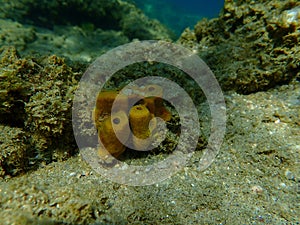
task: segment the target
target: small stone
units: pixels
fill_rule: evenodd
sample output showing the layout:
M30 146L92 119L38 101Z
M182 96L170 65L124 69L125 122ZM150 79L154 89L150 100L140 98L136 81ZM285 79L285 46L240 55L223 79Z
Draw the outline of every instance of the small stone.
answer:
M263 192L263 188L262 187L258 185L254 185L253 187L252 185L251 191L256 194L262 194Z
M288 170L286 170L285 173L285 177L289 180L294 180L295 178L294 174L290 171Z
M286 184L284 183L280 183L280 187L285 188L286 188Z
M77 174L75 172L71 172L68 176L69 177L75 176Z

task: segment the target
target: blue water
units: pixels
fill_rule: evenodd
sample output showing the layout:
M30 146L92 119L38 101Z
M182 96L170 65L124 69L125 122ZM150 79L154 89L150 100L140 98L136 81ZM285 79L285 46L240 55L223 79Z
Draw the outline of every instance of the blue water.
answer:
M183 9L184 11L189 12L195 14L200 14L205 15L208 17L213 17L217 15L224 4L224 1L222 0L185 0L187 1L181 0L164 0L166 3L175 5L175 6Z
M210 18L217 17L223 6L225 0L133 0L137 6L143 10L145 14L151 18L157 19L162 23L169 27L178 37L181 33L187 27L193 28L196 23L203 18Z

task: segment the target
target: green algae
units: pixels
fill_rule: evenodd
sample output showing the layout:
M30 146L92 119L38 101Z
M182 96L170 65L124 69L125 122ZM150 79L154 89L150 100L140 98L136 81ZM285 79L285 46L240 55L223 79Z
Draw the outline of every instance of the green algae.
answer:
M1 171L7 171L0 176L9 175L15 175L24 170L34 166L38 166L42 162L49 162L55 160L60 160L74 153L75 147L71 125L71 112L72 101L78 78L78 73L73 72L72 69L65 64L63 59L53 56L36 59L37 58L20 58L14 47L3 47L1 50L1 78L3 79L1 83L1 103L0 107L1 123L8 127L3 127L3 149L6 153L2 152L2 156ZM16 148L13 144L9 144L10 140L14 143L20 142L20 146ZM16 129L16 137L8 135ZM63 146L68 147L68 150L62 150ZM8 132L4 132L6 130L13 130ZM20 153L16 153L19 149ZM8 139L4 138L8 136Z
M29 157L27 154L30 146L25 134L23 130L19 128L13 128L6 126L0 125L1 134L0 135L0 178L9 175L14 176L19 174L22 172L26 171L28 164Z
M18 59L17 53L15 48L2 47L0 50L0 55L1 59L0 63L1 67L0 84L0 98L1 102L0 109L0 122L6 124L13 126L22 126L26 117L24 109L24 104L28 99L31 93L29 89L30 86L28 81L24 80L24 75L22 69L23 64L27 64L23 61ZM30 67L30 65L27 66Z

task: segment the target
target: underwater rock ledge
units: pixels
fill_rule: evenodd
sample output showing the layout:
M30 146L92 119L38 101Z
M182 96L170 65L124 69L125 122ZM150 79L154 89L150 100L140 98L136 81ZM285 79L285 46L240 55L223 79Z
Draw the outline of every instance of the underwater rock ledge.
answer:
M99 1L89 0L82 1L78 0L58 1L38 0L15 0L13 1L5 1L1 3L0 18L9 18L24 24L30 24L39 27L51 29L55 26L60 25L78 26L90 29L96 29L122 31L122 33L130 39L134 39L137 38L142 40L147 39L169 39L174 36L171 31L156 20L153 20L144 15L142 11L132 4L128 2L120 0Z

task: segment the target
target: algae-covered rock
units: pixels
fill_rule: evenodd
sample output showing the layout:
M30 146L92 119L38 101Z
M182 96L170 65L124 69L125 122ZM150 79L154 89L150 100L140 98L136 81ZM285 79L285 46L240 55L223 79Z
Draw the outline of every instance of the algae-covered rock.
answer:
M14 1L6 1L2 4L0 12L0 17L5 18L11 18L23 23L31 24L43 27L52 28L56 25L75 25L84 26L88 24L104 30L115 30L124 32L130 39L134 38L143 39L169 39L171 36L171 32L156 20L151 20L142 13L141 10L137 9L133 4L119 0L105 0L97 1L89 0L83 1L79 0L59 1L53 1L43 0L39 1L31 0L16 0Z
M63 57L69 60L84 63L91 62L96 58L110 49L129 42L133 39L162 39L169 40L173 37L170 31L156 20L151 20L132 4L118 0L110 1L85 1L73 0L63 3L59 1L46 1L16 0L2 2L0 10L0 45L13 45L22 56L43 55L55 55Z
M55 56L36 58L20 58L14 47L1 47L0 70L0 123L4 125L2 133L1 147L2 151L0 155L1 159L1 176L9 174L14 176L19 171L32 166L37 166L42 162L47 162L64 159L74 153L75 145L71 123L71 109L74 92L80 75L65 64L64 60ZM12 133L17 133L9 138L5 138L6 133ZM29 157L31 157L29 166ZM5 133L5 129L9 131Z
M179 42L187 46L198 50L200 55L213 71L221 84L224 90L233 90L245 94L267 89L277 85L287 83L299 76L300 66L300 35L299 31L300 27L300 23L299 2L291 0L279 1L236 1L226 0L223 10L218 18L210 20L202 20L197 23L193 32L189 31L185 31Z
M100 55L112 48L129 42L129 38L121 31L107 30L100 29L88 24L81 27L77 26L60 25L56 25L51 29L47 29L23 24L9 20L0 19L0 46L14 46L20 55L24 56L41 55L50 55L54 54L68 59L74 62L86 63L91 61Z
M36 28L36 40L27 44L25 49L21 53L25 55L32 55L33 52L41 55L45 55L54 54L65 58L74 63L74 64L90 62L105 52L112 48L129 42L129 39L120 31L109 30L95 29L89 27L69 26L63 25L65 26L56 26L51 30L42 29Z
M28 101L30 96L32 92L28 74L29 72L34 70L33 62L19 59L16 49L12 47L2 47L0 50L0 123L7 124L13 126L22 127L26 118L24 107L25 103Z
M22 129L18 128L13 128L6 126L0 125L0 177L4 177L6 175L11 175L13 176L25 171L28 166L29 161L29 157L28 153L29 147L27 138L25 133Z
M63 147L71 147L72 151L74 150L74 142L71 118L71 110L73 97L77 82L75 78L76 73L73 72L72 69L65 64L64 60L55 56L51 56L40 62L39 78L42 80L35 87L34 93L25 107L26 115L27 113L26 127L31 133L33 143L38 153L38 157L42 158L46 161L50 161L65 158L71 154L70 149L66 150Z
M28 26L27 27L17 22L1 19L0 20L0 46L8 45L12 45L16 47L19 50L23 50L26 48L26 44L33 42L36 38L35 28Z

